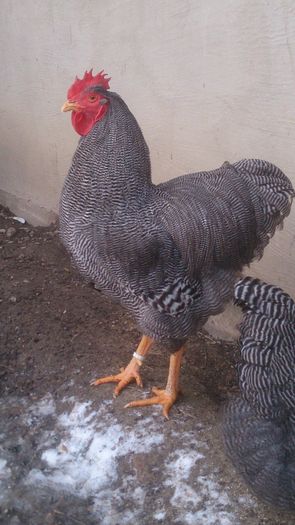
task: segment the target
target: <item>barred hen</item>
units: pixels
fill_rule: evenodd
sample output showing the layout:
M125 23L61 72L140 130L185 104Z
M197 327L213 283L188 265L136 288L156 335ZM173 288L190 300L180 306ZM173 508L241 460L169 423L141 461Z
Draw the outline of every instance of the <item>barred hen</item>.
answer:
M165 390L154 389L154 398L131 402L128 406L140 406L157 403L163 405L163 412L166 417L178 394L180 365L187 337L202 326L210 316L219 313L232 295L237 273L254 259L261 256L276 228L289 213L294 191L288 178L274 165L260 160L242 160L233 164L226 163L214 171L189 174L158 185L152 184L149 151L137 122L125 103L117 94L109 91L109 80L103 72L93 76L90 70L81 80L77 78L68 91L68 99L61 110L72 111L72 124L81 137L62 191L60 206L60 221L61 237L75 264L82 274L113 299L119 301L134 317L143 337L129 364L121 373L93 381L96 385L109 382L118 383L114 391L115 397L131 380L142 386L139 369L153 341L162 341L171 353L168 380Z
M241 333L240 345L241 361L238 368L242 398L231 401L225 410L224 432L226 445L229 455L252 489L263 499L278 506L291 510L295 510L295 304L291 297L275 286L247 277L238 282L235 288L235 297L238 304L243 308L244 314L240 329Z

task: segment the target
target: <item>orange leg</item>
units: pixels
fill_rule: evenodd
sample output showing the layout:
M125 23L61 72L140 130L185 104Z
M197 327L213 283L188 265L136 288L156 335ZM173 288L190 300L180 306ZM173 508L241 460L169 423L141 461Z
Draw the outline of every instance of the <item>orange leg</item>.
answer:
M116 375L113 375L94 380L90 383L95 386L111 382L119 383L114 390L113 396L117 397L120 393L127 385L133 381L136 381L137 385L141 387L143 386L139 370L143 363L143 358L141 361L140 357L144 358L144 357L148 352L153 342L153 339L149 337L144 335L141 340L136 351L139 357L134 356L129 363L126 368L122 368L120 373Z
M183 355L186 349L182 346L181 348L170 356L170 360L168 378L165 390L154 387L151 391L156 395L152 397L147 399L136 401L131 402L126 405L125 404L125 408L146 406L156 404L161 404L163 407L163 415L168 419L169 419L168 415L171 408L175 402L178 396L180 390L179 385L179 380L181 364Z

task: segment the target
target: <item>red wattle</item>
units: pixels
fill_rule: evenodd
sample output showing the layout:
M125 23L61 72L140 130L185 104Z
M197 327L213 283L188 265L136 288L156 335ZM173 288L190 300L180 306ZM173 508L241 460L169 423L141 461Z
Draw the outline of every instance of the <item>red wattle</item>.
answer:
M81 111L77 112L73 111L71 116L72 120L72 124L76 132L82 136L87 135L95 124L97 122L103 118L108 108L108 104L100 106L98 112L95 114L91 112L87 111Z

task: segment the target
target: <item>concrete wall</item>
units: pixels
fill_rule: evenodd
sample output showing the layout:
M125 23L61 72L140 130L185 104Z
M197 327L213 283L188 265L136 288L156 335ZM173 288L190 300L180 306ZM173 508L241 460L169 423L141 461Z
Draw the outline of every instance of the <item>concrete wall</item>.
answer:
M66 97L66 91L77 73L80 77L86 68L105 69L112 77L111 88L121 94L137 117L151 150L154 180L161 181L186 172L218 167L225 159L233 161L243 157L261 157L277 163L295 183L295 0L25 0L2 0L0 28L1 62L1 149L0 200L35 224L49 222L57 211L60 190L78 139L70 124L69 114L60 114L60 108ZM293 213L286 222L285 231L277 235L262 262L253 268L264 279L280 284L295 296L295 205Z

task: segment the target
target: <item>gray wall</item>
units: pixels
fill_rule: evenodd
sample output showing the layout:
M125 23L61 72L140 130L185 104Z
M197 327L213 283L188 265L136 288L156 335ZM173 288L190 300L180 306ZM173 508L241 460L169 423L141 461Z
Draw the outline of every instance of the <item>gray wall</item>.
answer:
M86 68L105 69L112 77L111 88L120 93L137 117L151 150L154 181L160 181L186 172L217 167L225 160L233 161L243 157L259 157L277 163L295 183L295 0L66 0L2 0L0 28L1 50L1 149L0 200L32 222L42 224L49 222L58 208L59 193L78 138L70 124L69 114L60 114L60 108L66 97L67 89L77 73L80 77ZM278 283L295 295L295 208L286 222L284 231L276 236L262 261L253 268L256 273L267 280Z

